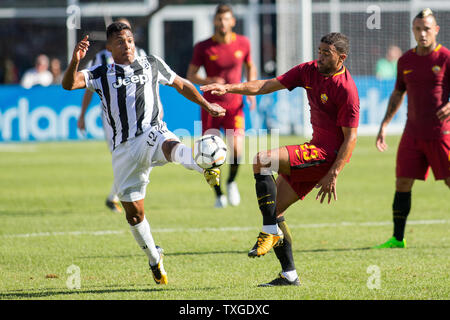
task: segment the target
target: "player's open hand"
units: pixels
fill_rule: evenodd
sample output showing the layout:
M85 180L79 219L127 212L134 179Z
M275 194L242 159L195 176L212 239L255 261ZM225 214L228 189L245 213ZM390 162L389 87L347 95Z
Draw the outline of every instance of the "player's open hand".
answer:
M380 129L380 130L377 136L376 141L376 145L377 149L381 152L384 152L386 149L387 151L388 146L385 140L385 134L384 129Z
M443 107L438 110L436 114L440 121L443 122L446 120L450 120L450 102L443 106Z
M86 35L76 46L73 53L73 58L75 61L79 61L85 57L88 50L90 44L88 40L89 35Z
M78 129L81 131L85 131L85 121L84 116L80 116L78 119L77 124Z
M204 85L200 87L200 90L204 92L206 92L210 91L211 93L211 94L220 96L226 94L227 92L226 85L224 84L214 83L212 84Z
M331 202L332 196L336 202L337 200L337 192L336 190L337 176L329 172L317 183L316 188L320 188L320 189L316 197L316 201L320 199L320 203L324 203L323 202L326 196L328 196L328 204Z
M220 117L225 115L226 111L223 107L215 103L210 103L208 108L207 110L210 115L214 117Z

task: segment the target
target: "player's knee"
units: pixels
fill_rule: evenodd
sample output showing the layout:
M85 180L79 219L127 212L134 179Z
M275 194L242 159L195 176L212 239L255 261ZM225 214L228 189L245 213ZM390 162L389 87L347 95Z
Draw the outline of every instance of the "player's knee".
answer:
M266 151L261 151L257 153L253 160L253 169L254 173L259 173L261 170L261 168L269 167L270 165L270 154Z
M121 202L125 210L125 214L127 221L130 225L135 225L139 223L145 218L144 209L136 203L134 202L129 202L125 203Z
M403 192L407 192L411 191L414 181L413 179L404 179L400 178L396 180L396 191Z

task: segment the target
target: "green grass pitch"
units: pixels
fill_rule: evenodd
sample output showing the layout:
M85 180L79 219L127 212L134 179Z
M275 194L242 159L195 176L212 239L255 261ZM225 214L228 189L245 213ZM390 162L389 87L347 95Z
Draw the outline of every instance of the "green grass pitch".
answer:
M256 200L251 165L247 163L241 166L237 180L241 193L242 205L219 210L213 208L213 193L200 175L173 164L155 168L151 174L146 199L146 210L156 243L165 249L165 265L169 279L168 286L157 286L153 280L144 254L135 242L123 215L109 212L103 204L112 182L110 155L104 142L88 142L0 145L0 299L59 299L204 300L215 299L246 300L273 299L292 300L315 299L450 299L449 191L442 181L436 182L431 174L427 182L417 182L413 189L412 208L406 231L408 249L372 250L367 248L387 240L392 234L391 209L394 192L394 174L395 154L399 137L388 137L389 150L382 154L375 149L373 137L360 137L351 161L338 178L338 201L328 205L315 200L316 190L290 208L286 216L292 232L295 263L302 282L302 287L258 288L258 284L272 280L281 269L273 251L259 259L249 259L246 252L253 246L262 223ZM72 265L79 267L80 289L70 289L72 276L67 269ZM305 139L296 137L280 137L280 145L302 143ZM379 270L379 283L373 280L376 275L367 271L371 265ZM224 179L229 174L226 165L223 171Z

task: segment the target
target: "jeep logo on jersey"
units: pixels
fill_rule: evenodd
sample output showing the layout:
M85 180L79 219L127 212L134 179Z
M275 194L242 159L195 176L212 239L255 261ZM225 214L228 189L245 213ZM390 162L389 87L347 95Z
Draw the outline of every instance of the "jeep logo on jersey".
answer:
M117 89L118 88L122 86L122 85L127 86L131 84L141 83L142 84L147 83L145 82L149 81L149 77L147 75L143 74L139 75L134 75L130 77L124 77L126 78L119 77L118 76L117 81L112 84L113 88Z

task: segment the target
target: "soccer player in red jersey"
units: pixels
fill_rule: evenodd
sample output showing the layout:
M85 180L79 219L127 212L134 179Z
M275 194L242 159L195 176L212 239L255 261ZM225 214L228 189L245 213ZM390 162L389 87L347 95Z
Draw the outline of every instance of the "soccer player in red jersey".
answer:
M430 9L425 9L414 18L412 29L417 43L416 47L406 52L398 61L398 70L395 88L390 98L386 114L382 122L376 141L376 147L381 151L386 151L385 129L400 107L406 92L408 96L408 107L407 120L401 140L398 148L396 164L396 190L393 203L393 217L394 229L393 236L386 242L374 248L406 248L406 242L404 236L406 222L411 206L411 192L415 179L426 180L431 166L436 180L444 180L446 185L450 187L450 107L449 99L450 89L450 51L436 41L439 30L435 17Z
M319 47L317 60L297 65L283 75L267 80L257 80L239 84L214 84L202 86L200 90L219 95L227 93L254 95L265 94L284 89L292 90L298 86L306 89L311 112L311 122L313 130L312 140L303 144L284 146L277 149L259 152L255 158L253 166L256 193L260 209L263 216L263 228L254 247L248 253L249 257L263 256L273 247L282 267L282 271L277 279L260 286L300 285L295 266L292 251L292 237L285 221L284 214L287 208L298 200L303 198L315 187L320 188L316 198L322 203L325 198L337 200L337 177L349 160L356 143L359 118L359 99L356 86L349 72L343 64L348 55L349 47L348 37L340 33L331 33L322 37ZM277 171L279 175L275 181L271 171Z
M211 83L240 83L242 79L242 70L244 65L248 82L257 78L257 70L251 59L249 39L232 31L236 23L231 7L222 3L217 8L214 18L215 34L210 38L200 42L195 45L192 59L189 65L187 73L187 79L196 84L203 85ZM227 193L228 199L223 195L220 186L215 186L216 198L215 208L224 208L228 203L236 207L240 202L240 195L235 180L238 170L243 144L245 125L245 119L243 109L243 100L241 95L229 94L218 96L205 92L204 96L206 100L219 104L226 109L226 115L220 119L212 117L206 112L201 111L202 129L203 134L207 133L219 134L218 130L223 128L227 136L227 141L233 153L231 158L230 172L227 182ZM248 97L251 111L256 107L256 97ZM206 78L201 77L198 72L203 65L206 73Z

